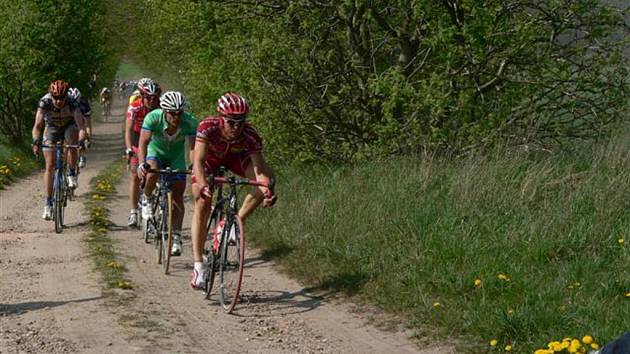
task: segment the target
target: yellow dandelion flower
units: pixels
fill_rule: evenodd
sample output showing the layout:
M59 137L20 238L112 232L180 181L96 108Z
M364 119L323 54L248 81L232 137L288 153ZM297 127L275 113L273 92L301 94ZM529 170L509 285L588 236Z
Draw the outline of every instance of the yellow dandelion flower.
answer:
M497 276L498 279L501 280L506 281L510 281L510 277L507 275L503 273L499 273Z
M582 342L586 344L590 344L593 343L594 340L592 336L588 335L586 335L582 338Z
M474 284L476 287L480 287L482 284L482 283L481 279L478 278L474 280Z
M491 339L493 340L490 340L489 344L494 347L495 346L499 343L498 342L496 339Z
M627 292L627 294L626 292L624 296L628 298L630 298L630 292Z
M433 305L434 308L438 308L442 306L440 302L434 302Z
M619 238L618 240L618 244L623 245L625 242L624 238Z
M599 344L597 343L591 343L590 346L591 348L596 350L600 348Z
M513 349L512 345L509 345L509 344L505 346L504 349L507 353L508 352L512 351L512 347Z
M514 310L510 308L507 309L507 314L510 315L512 315L514 312Z

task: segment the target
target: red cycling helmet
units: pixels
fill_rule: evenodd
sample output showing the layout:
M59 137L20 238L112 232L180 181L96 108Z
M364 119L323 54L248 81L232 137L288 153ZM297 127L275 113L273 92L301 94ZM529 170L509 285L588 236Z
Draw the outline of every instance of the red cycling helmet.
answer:
M236 93L232 92L227 92L222 96L218 99L217 110L220 113L227 116L243 116L249 113L249 106L245 98Z
M56 80L50 83L49 90L48 90L51 95L55 97L64 97L67 95L69 88L69 84L66 82L62 80Z

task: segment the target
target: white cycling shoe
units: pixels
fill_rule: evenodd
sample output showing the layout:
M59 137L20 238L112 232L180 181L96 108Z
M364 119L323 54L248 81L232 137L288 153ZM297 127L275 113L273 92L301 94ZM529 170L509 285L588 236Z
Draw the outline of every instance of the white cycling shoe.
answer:
M171 252L171 256L180 256L182 253L182 244L181 235L174 233L173 234L173 242Z
M78 187L78 183L77 176L68 176L68 187L72 189L76 189Z
M46 220L52 220L53 218L53 207L49 205L46 205L43 213L42 218Z
M146 220L152 217L153 215L153 202L152 198L145 197L144 199L143 197L142 208L142 218Z

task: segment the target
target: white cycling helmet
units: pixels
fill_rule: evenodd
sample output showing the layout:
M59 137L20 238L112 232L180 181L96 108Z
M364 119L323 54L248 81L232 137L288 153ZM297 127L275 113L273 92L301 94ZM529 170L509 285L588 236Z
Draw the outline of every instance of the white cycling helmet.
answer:
M160 108L167 112L180 112L184 111L184 107L186 103L185 97L179 92L175 91L166 91L160 98Z
M72 98L76 101L79 101L81 94L78 88L70 88L68 91L68 96Z
M137 86L139 87L144 86L148 84L154 83L154 81L150 78L145 77L138 80Z

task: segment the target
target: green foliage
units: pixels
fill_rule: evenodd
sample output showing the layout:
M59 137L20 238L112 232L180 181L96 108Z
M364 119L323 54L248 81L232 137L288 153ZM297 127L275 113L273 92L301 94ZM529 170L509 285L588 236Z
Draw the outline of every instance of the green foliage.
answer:
M279 203L272 209L260 210L248 223L248 239L284 266L287 272L316 287L358 296L399 315L420 332L429 324L437 326L445 338L457 341L453 334L472 338L457 352L490 353L489 340L495 338L502 344L513 343L515 353L530 353L551 339L590 334L600 341L609 341L628 329L627 320L630 316L630 274L627 265L630 260L630 221L627 216L630 205L630 139L625 135L616 141L575 154L537 157L527 152L493 158L470 157L466 159L408 158L366 163L351 167L289 169L280 176ZM482 282L475 287L475 278Z
M283 161L353 161L378 156L440 149L463 151L493 147L497 142L549 146L577 138L594 138L604 135L613 122L628 115L628 66L621 55L627 30L621 12L596 0L496 1L451 0L436 2L413 2L408 0L319 2L308 0L253 3L229 1L143 1L136 7L137 41L132 47L149 65L176 75L199 114L213 112L215 99L226 90L236 90L246 95L253 104L253 121L262 132L271 155Z
M104 79L112 76L117 60L112 47L109 44L109 35L106 18L108 1L55 1L43 0L16 1L0 0L0 12L7 14L0 29L0 38L4 38L0 47L0 126L0 133L14 144L23 144L33 121L38 100L47 90L49 84L52 80L63 79L86 94L88 78L96 72Z

